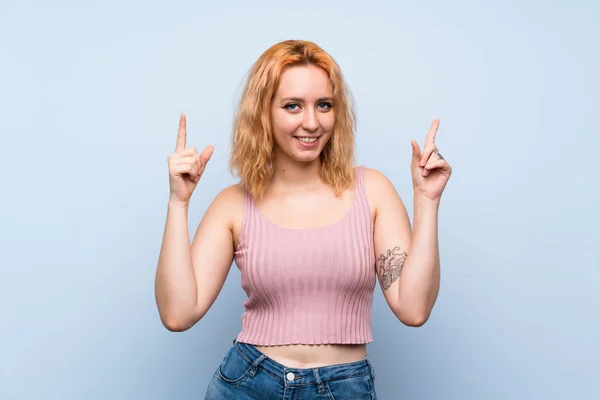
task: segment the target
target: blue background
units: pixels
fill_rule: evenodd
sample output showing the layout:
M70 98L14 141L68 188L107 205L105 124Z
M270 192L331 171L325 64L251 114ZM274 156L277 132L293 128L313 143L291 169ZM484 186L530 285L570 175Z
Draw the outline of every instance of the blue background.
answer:
M394 182L412 217L412 189L409 170L411 138L422 144L432 119L441 118L437 144L455 171L443 196L440 213L441 291L429 323L418 329L402 326L387 307L377 286L373 312L374 343L367 349L377 371L380 399L600 399L599 227L599 50L598 3L590 1L422 2L273 1L173 2L134 1L56 2L2 0L0 4L0 177L3 189L0 204L0 399L199 399L239 328L244 296L235 265L219 297L205 318L186 333L171 333L161 326L154 299L154 274L161 243L168 196L167 156L174 150L179 113L188 115L188 146L215 145L215 153L192 200L189 222L192 234L214 195L234 181L227 169L232 116L245 74L259 55L272 44L290 38L314 40L337 59L356 98L358 112L357 163L380 169Z

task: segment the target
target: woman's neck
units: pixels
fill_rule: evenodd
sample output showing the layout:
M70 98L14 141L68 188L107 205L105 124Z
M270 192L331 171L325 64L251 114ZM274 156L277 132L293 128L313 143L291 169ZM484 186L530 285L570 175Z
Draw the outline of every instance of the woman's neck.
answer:
M297 190L301 191L313 189L323 186L323 182L319 174L321 165L320 159L310 162L304 163L281 157L278 157L273 164L273 173L270 186L274 189L279 190Z

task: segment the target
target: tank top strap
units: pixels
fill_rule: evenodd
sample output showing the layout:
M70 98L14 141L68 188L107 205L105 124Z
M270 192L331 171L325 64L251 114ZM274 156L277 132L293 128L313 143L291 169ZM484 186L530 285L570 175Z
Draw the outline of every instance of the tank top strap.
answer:
M373 222L371 216L371 211L367 197L365 181L364 175L365 175L365 165L356 166L355 185L355 195L354 204L355 202L354 212L362 226L368 227L371 232L373 231ZM371 238L369 241L369 245L371 245Z
M366 191L364 177L365 169L365 165L361 165L356 167L355 186L355 195L360 197L362 201L363 200L366 200Z
M243 196L244 214L246 214L246 211L250 211L254 209L255 205L252 196L243 184L241 184L242 192L243 192Z
M242 191L243 195L243 213L241 229L240 235L239 242L244 242L249 234L248 229L250 229L253 224L255 218L256 210L256 205L253 198L251 194L243 184L241 184Z

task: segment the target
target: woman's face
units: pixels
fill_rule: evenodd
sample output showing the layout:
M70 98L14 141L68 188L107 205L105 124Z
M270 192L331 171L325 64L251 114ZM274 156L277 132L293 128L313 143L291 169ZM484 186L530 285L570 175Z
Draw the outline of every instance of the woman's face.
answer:
M271 111L271 120L274 134L275 150L275 157L287 157L299 162L309 162L318 159L321 152L331 137L334 125L333 93L327 73L319 67L311 65L291 67L287 69L282 73L279 86L272 102Z

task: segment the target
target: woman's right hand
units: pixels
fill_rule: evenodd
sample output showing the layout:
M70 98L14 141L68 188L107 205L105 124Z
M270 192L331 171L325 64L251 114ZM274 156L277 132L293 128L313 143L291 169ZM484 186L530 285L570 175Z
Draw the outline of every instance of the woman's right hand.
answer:
M198 154L196 148L192 148L186 149L186 116L182 113L180 117L179 128L175 152L168 156L170 191L170 201L174 201L179 203L188 204L192 194L197 185L214 150L214 146L210 145L205 148L202 153Z

